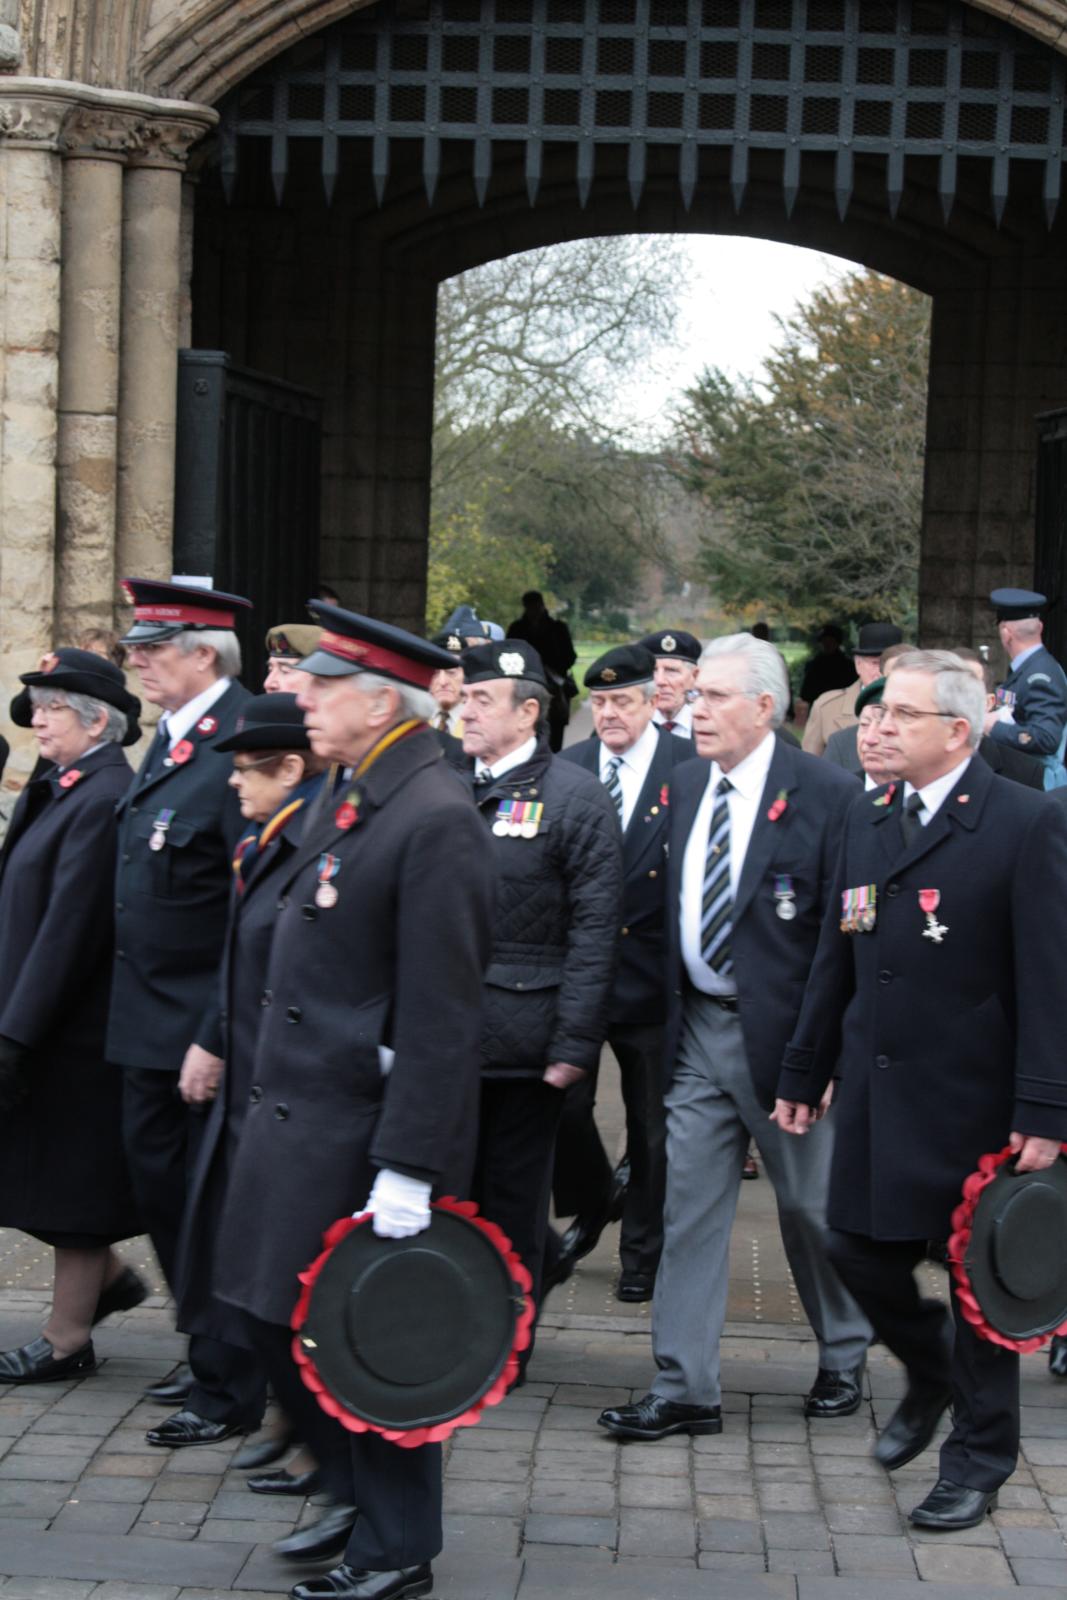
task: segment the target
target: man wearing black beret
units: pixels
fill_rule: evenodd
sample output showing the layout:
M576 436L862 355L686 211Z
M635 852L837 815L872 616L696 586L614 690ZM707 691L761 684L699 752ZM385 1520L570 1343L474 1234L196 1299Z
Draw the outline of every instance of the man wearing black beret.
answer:
M638 643L654 657L654 722L668 733L692 741L692 698L702 647L698 638L685 630L670 628L644 636Z

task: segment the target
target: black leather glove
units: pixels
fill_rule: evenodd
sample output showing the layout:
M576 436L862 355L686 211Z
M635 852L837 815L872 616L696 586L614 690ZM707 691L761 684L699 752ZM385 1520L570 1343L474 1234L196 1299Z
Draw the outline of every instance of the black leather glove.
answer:
M28 1100L30 1089L30 1070L31 1053L27 1047L0 1035L0 1111L9 1111Z

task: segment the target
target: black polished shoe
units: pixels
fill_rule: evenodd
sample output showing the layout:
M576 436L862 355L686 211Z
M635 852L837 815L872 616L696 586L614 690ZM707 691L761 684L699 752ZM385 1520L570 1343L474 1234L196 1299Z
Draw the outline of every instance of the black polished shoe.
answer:
M322 1577L309 1579L295 1585L290 1592L290 1600L407 1600L412 1597L428 1595L433 1588L433 1577L429 1562L418 1566L390 1571L359 1570L343 1564Z
M698 1435L718 1434L722 1432L721 1408L717 1406L700 1406L673 1402L650 1392L641 1401L629 1406L605 1410L598 1419L598 1424L617 1437L654 1441L678 1433Z
M333 1502L325 1508L322 1516L313 1524L301 1528L272 1546L275 1555L292 1560L312 1561L330 1557L343 1553L354 1528L358 1512L354 1507Z
M950 1402L950 1391L947 1387L936 1389L909 1388L879 1437L873 1451L875 1459L887 1470L895 1470L905 1465L927 1448L933 1438L940 1420Z
M147 1298L151 1291L148 1284L131 1268L127 1267L100 1294L92 1323L93 1327L110 1315L135 1308Z
M806 1417L816 1419L836 1418L852 1415L859 1409L862 1399L862 1383L866 1361L853 1368L834 1371L820 1368L815 1381L804 1402L803 1412Z
M964 1530L981 1524L987 1514L996 1508L998 1499L996 1491L988 1492L957 1484L947 1479L939 1479L924 1501L910 1512L910 1521L917 1526L938 1531Z
M311 1469L303 1473L293 1474L283 1469L251 1476L247 1480L247 1486L252 1492L263 1494L308 1496L317 1492L321 1487L321 1478L318 1469Z
M624 1270L621 1274L616 1287L615 1296L618 1301L624 1303L641 1303L651 1301L653 1297L655 1278L654 1274Z
M150 1445L169 1448L216 1444L242 1431L238 1423L224 1423L205 1418L190 1410L183 1409L146 1433L146 1440Z
M624 1211L631 1174L630 1162L627 1154L619 1163L613 1171L607 1204L606 1217L607 1222L620 1221Z
M251 1436L237 1453L231 1463L232 1469L240 1471L255 1471L279 1461L297 1443L295 1433L287 1428L276 1434L261 1437L259 1432Z
M597 1246L606 1218L602 1215L592 1218L577 1217L563 1234L561 1244L562 1256L571 1258L575 1262L587 1255Z
M164 1405L182 1405L189 1397L193 1384L193 1374L187 1364L181 1364L168 1377L146 1388L144 1392L144 1399Z
M1058 1378L1067 1378L1067 1336L1054 1335L1049 1350L1049 1373Z
M50 1342L43 1335L24 1346L0 1354L0 1384L16 1384L59 1381L63 1379L82 1376L93 1371L97 1365L92 1341L66 1357L57 1357Z

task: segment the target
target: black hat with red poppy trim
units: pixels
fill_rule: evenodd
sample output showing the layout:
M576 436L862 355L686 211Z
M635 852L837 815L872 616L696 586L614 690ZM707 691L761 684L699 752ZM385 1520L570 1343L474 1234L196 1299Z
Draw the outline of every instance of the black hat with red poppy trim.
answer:
M127 599L134 607L134 622L121 641L124 645L161 644L186 631L205 630L234 630L238 610L252 609L249 599L198 586L136 578L125 578L121 584Z
M447 651L401 628L352 612L322 601L308 601L308 609L322 628L317 647L298 664L298 669L322 677L346 676L362 672L377 674L420 689L427 689L437 670L454 668L456 661Z

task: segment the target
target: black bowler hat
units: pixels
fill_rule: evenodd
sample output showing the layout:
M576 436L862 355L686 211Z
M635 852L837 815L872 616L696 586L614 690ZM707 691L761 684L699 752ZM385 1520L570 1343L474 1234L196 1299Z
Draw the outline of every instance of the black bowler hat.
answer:
M532 1307L529 1275L498 1228L478 1216L475 1206L445 1198L434 1205L429 1229L402 1241L377 1237L368 1218L340 1220L324 1237L325 1252L300 1278L305 1287L293 1315L294 1349L304 1381L327 1412L353 1431L371 1429L409 1445L445 1438L457 1427L475 1422L483 1406L499 1402L517 1372L517 1353L528 1345Z
M127 599L134 607L134 623L120 641L126 645L163 643L181 632L193 630L234 630L238 609L251 609L251 602L244 598L197 586L128 577L121 583Z
M234 733L214 744L213 749L219 752L252 751L305 751L311 748L302 713L293 694L275 693L256 696L246 703L238 719Z
M1010 1148L997 1154L982 1156L977 1169L964 1183L962 1200L953 1214L948 1253L963 1314L980 1335L994 1343L1020 1351L1034 1350L1067 1324L1067 1164L1062 1153L1048 1169L1018 1174Z
M890 622L875 622L862 625L858 631L857 644L852 654L860 656L878 657L889 647L903 642L903 634L900 628Z
M1038 592L1015 588L1004 588L992 591L988 600L995 610L997 622L1020 620L1038 617L1043 609L1050 603L1045 595Z
M655 659L651 652L641 644L616 647L606 652L591 664L584 676L584 685L590 689L601 690L626 688L651 682L654 675Z
M298 664L298 669L323 677L345 676L363 672L378 674L419 689L428 689L435 672L456 666L455 659L437 646L402 629L318 600L310 600L307 607L323 629L316 649Z
M699 662L702 648L699 640L691 633L677 629L668 629L647 635L638 641L641 646L650 651L654 658L668 660L683 660L695 665Z
M537 650L523 640L508 639L466 649L462 658L465 682L469 684L502 679L527 680L548 688L543 662Z
M141 703L127 688L123 672L109 659L91 651L70 647L61 647L45 659L55 663L36 671L20 675L20 680L27 688L44 688L67 691L85 695L113 706L127 717L127 731L122 741L123 747L135 744L141 737L139 722ZM32 721L32 707L28 694L16 696L11 705L11 718L19 726L30 726Z

